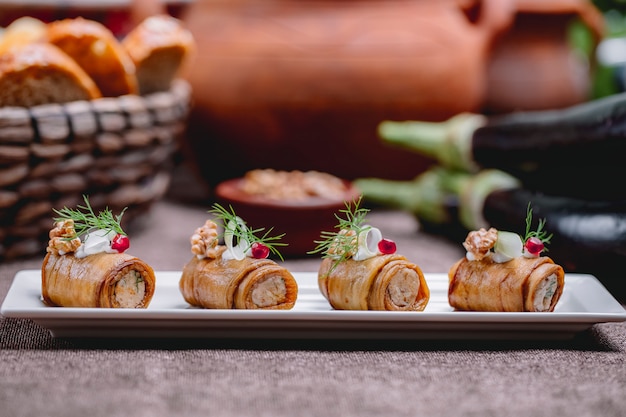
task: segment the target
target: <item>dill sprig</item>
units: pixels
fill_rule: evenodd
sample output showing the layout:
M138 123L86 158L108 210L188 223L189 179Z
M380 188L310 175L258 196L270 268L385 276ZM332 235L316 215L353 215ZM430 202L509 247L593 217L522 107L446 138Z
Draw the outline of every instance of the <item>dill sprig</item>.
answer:
M56 222L67 220L73 220L74 224L75 236L71 238L78 237L93 230L100 229L108 231L106 232L114 231L119 234L126 235L121 226L121 220L126 208L123 209L119 215L114 215L108 207L96 214L91 206L87 195L83 195L84 205L77 205L77 209L73 209L65 207L61 210L53 209L53 211L59 216L52 219Z
M216 202L209 212L222 222L222 226L225 232L229 223L232 222L236 225L234 229L229 229L232 234L239 240L246 240L250 245L244 249L244 253L251 247L253 243L260 243L269 248L270 252L274 254L284 261L282 255L276 247L281 246L287 246L287 243L277 242L284 237L285 233L270 237L273 227L266 231L265 228L252 229L247 227L242 228L237 219L239 218L245 225L245 221L241 217L237 216L232 206L229 206L229 211ZM261 236L256 235L265 231ZM224 232L219 237L223 238Z
M525 236L524 237L523 242L526 242L530 237L535 237L542 241L543 245L549 244L553 234L548 234L544 229L546 221L545 218L539 219L538 224L536 230L531 230L532 224L532 210L530 201L527 207L526 224ZM548 251L547 248L544 248L545 251Z
M321 240L313 241L317 245L315 249L307 253L311 254L322 254L322 258L332 258L336 261L331 270L335 268L340 263L348 259L356 253L358 249L358 237L360 233L371 228L371 226L363 225L366 216L369 210L360 206L362 200L362 196L352 204L351 202L345 202L345 209L339 210L339 213L345 214L345 217L341 217L340 214L334 214L339 223L335 227L338 231L322 231L320 236ZM346 233L345 231L349 232L353 231L355 233Z

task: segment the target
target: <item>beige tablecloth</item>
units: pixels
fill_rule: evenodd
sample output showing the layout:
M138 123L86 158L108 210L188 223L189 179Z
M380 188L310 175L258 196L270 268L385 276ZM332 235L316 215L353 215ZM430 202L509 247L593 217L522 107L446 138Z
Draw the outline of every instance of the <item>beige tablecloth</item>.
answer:
M626 323L600 324L569 341L477 342L462 341L274 340L245 339L237 340L114 340L52 339L47 331L29 320L0 318L0 416L94 417L105 416L289 416L510 416L626 416ZM132 237L130 253L143 258L159 270L179 270L189 257L189 232L205 221L207 207L176 204L167 200L156 204ZM399 212L374 210L368 218L398 243L398 247L427 272L443 272L461 255L459 243L423 233L412 216ZM0 301L4 299L17 270L39 268L42 259L36 258L0 264ZM287 260L287 266L294 271L316 271L317 259ZM166 239L168 251L161 250Z

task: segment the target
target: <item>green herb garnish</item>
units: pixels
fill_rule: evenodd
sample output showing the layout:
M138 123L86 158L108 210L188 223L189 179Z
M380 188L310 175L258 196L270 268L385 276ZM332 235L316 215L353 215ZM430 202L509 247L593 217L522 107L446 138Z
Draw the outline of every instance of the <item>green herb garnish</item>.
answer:
M545 218L539 219L537 229L535 230L531 230L532 224L532 210L530 201L527 208L526 223L526 229L524 238L522 242L527 242L529 239L534 237L540 240L544 245L550 243L553 234L548 234L544 229L546 221ZM542 250L548 251L546 247Z
M229 206L230 211L219 204L215 203L209 212L221 221L225 233L229 223L236 224L235 228L228 229L239 241L244 240L250 245L243 251L245 252L251 248L254 243L258 243L264 245L274 254L284 261L282 254L278 251L276 247L281 246L287 246L287 243L276 242L285 236L285 233L274 236L269 236L274 227L268 229L261 237L257 236L258 233L265 231L265 228L252 229L247 227L242 227L238 220L245 222L241 218L237 216L232 206ZM218 236L223 238L224 233Z
M67 220L73 220L74 224L75 236L66 239L70 240L77 237L94 230L100 229L108 232L113 231L121 235L127 236L121 226L121 220L126 208L124 208L120 214L116 216L107 208L96 214L90 204L87 196L83 194L84 206L78 204L76 209L72 209L65 207L60 210L52 209L59 216L52 219L56 222Z
M338 211L345 214L345 219L338 214L334 214L339 223L334 227L339 230L335 232L326 231L322 231L320 236L321 240L314 241L317 245L315 249L307 253L311 254L317 254L321 253L323 258L332 258L337 260L331 269L331 271L340 263L352 257L358 250L358 237L360 233L371 228L369 225L362 225L369 210L368 209L360 207L362 196L353 203L345 202L346 208Z

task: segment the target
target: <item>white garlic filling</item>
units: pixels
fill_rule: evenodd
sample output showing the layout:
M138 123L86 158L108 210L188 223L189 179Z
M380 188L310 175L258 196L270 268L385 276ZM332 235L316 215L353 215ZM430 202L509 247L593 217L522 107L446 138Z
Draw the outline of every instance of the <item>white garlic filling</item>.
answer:
M538 284L534 299L533 304L535 311L544 312L549 310L553 298L556 292L557 286L557 278L556 274L552 274L545 278Z
M279 276L271 276L263 280L254 284L251 293L252 302L259 307L267 307L282 304L286 299L286 295L287 291L284 279Z
M419 275L413 270L406 268L395 274L392 279L391 279L387 288L387 293L392 303L399 307L406 307L412 304L416 300L420 286Z
M131 270L126 274L116 283L114 292L116 301L122 308L135 308L141 305L146 293L146 285L144 280L139 272L135 270Z

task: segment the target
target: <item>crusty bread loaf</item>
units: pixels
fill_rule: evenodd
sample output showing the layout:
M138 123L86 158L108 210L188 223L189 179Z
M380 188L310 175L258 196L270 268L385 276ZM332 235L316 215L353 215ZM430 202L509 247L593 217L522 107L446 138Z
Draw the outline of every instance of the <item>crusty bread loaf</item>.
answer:
M55 103L61 103L79 100L90 100L101 96L100 92L93 81L74 61L55 46L45 43L32 43L22 46L10 48L0 55L0 107L7 106L13 106L32 107L40 104Z
M99 22L79 17L44 23L38 19L27 17L17 19L0 34L0 106L21 106L28 107L48 103L61 103L78 100L89 100L101 97L116 97L128 94L146 94L158 91L166 91L187 57L195 48L193 37L180 21L167 14L159 14L146 18L120 42L109 29Z
M136 72L139 85L140 94L146 94L159 91L165 91L169 89L172 81L188 56L194 51L195 47L193 36L183 25L181 21L167 14L159 14L147 18L138 25L123 39L122 44L136 66Z
M94 81L104 97L115 97L127 94L137 94L139 90L136 77L134 64L121 44L109 29L99 22L79 17L65 19L49 23L46 38L48 42L57 46L75 60Z
M0 37L0 53L4 52L10 48L24 45L41 40L45 33L47 28L45 23L39 19L28 16L24 16L17 19L12 22L5 28Z

